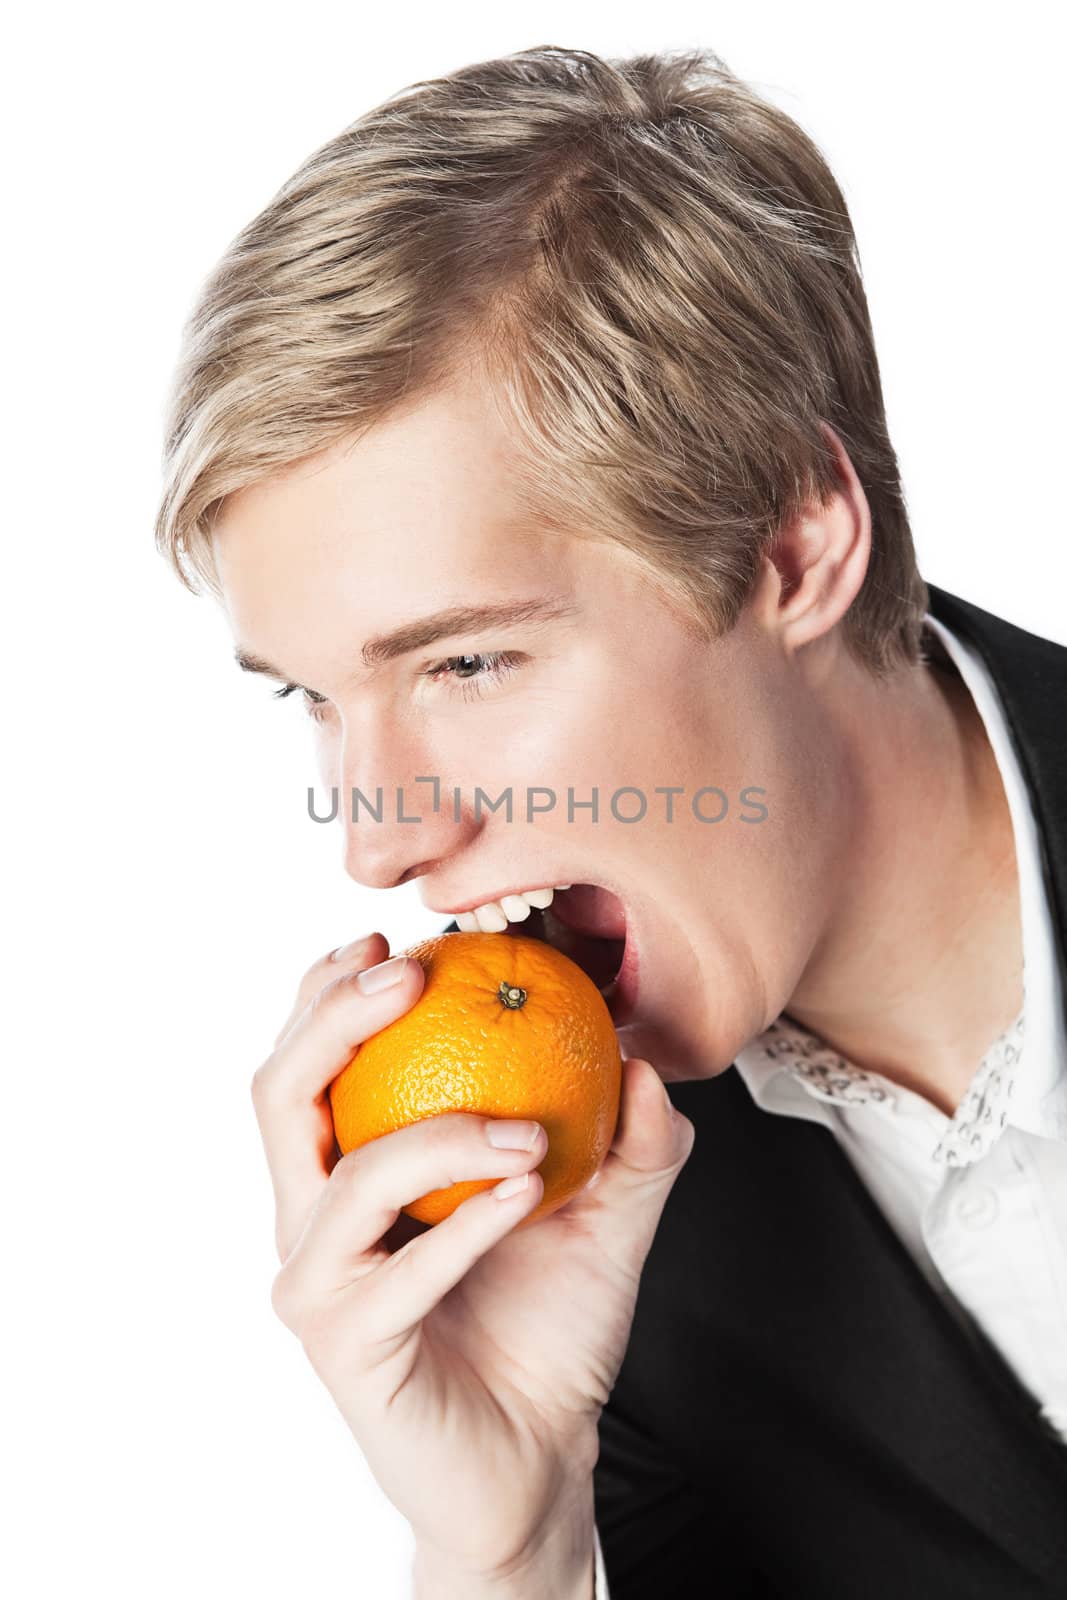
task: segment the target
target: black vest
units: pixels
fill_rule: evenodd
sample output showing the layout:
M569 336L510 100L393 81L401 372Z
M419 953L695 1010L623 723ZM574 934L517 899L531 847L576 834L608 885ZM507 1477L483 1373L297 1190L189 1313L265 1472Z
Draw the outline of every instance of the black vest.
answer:
M612 1600L757 1600L1050 1600L1067 1598L1067 1450L996 1349L970 1320L958 1321L930 1286L826 1127L758 1110L735 1068L716 1078L671 1084L671 1099L696 1126L694 1152L672 1190L644 1270L627 1355L601 1421L595 1484L597 1520ZM979 652L1000 692L1042 838L1062 972L1067 928L1067 651L930 585L930 612Z

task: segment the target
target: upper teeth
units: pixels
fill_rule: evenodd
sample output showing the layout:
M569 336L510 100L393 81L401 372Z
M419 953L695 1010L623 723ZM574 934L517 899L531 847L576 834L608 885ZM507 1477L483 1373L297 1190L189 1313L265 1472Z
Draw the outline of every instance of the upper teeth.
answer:
M472 911L455 914L455 919L461 931L499 932L504 930L510 922L522 921L528 917L532 908L545 909L551 904L555 890L551 887L532 889L504 896L499 900L491 901L477 907ZM571 884L554 886L560 890L569 889Z

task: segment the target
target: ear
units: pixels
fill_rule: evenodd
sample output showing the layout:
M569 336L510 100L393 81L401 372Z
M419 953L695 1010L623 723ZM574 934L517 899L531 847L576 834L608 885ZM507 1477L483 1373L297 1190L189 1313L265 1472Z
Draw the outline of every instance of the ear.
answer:
M870 560L871 518L868 501L843 443L828 423L820 428L836 462L837 487L826 506L812 505L789 524L782 526L764 560L758 591L761 621L778 636L785 650L791 653L827 634L844 615L861 586Z

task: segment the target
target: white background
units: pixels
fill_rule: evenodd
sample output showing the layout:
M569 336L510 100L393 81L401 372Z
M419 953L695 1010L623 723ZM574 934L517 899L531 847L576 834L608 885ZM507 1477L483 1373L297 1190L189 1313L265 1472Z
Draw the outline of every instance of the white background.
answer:
M247 1090L288 1008L298 976L319 952L377 926L399 947L442 925L419 908L414 885L391 895L357 889L341 872L338 834L305 818L311 754L296 709L236 672L219 612L181 590L152 547L163 394L195 287L228 242L308 153L388 93L414 80L538 43L576 45L608 55L695 44L710 46L815 134L842 182L857 226L888 403L925 577L1065 644L1062 463L1061 48L1050 6L1015 3L985 22L971 5L583 3L496 7L187 2L179 6L59 6L9 24L5 193L5 612L7 999L4 1035L4 1419L7 1592L17 1596L297 1596L327 1593L385 1600L407 1595L408 1527L380 1495L333 1403L268 1305L274 1268L271 1194Z

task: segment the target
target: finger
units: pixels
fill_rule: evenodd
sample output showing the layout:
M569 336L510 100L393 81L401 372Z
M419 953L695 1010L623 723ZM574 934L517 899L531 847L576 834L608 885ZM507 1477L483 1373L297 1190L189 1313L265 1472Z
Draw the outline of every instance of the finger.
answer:
M408 1243L393 1256L385 1257L379 1244L403 1207L431 1192L459 1182L482 1180L492 1183L529 1172L545 1159L548 1139L540 1126L532 1149L494 1147L487 1136L495 1121L470 1112L439 1114L382 1136L347 1154L335 1167L302 1235L285 1263L288 1293L294 1304L320 1304L365 1277L386 1273L380 1295L391 1298L391 1283L407 1285L409 1268L393 1269L437 1233L454 1242L430 1253L430 1275L425 1289L404 1289L399 1311L391 1309L385 1315L390 1322L427 1311L490 1245L533 1208L544 1189L540 1175L535 1173L527 1189L512 1200L497 1200L489 1190L469 1198L448 1219ZM476 1200L489 1202L457 1226L450 1224ZM532 1123L516 1123L519 1134L532 1131Z
M333 1127L326 1090L349 1062L362 1042L407 1011L422 993L424 972L417 959L402 956L394 958L399 977L391 986L368 994L359 987L362 968L358 966L325 984L308 1004L280 1045L253 1076L252 1096L274 1190L276 1206L276 1240L283 1261L302 1230L312 1208L328 1180L335 1155Z
M634 1057L624 1060L619 1114L612 1143L603 1168L602 1185L606 1182L640 1184L652 1176L674 1170L691 1148L693 1124L674 1109L666 1084L649 1060Z
M496 1244L529 1217L543 1198L544 1184L539 1170L530 1170L525 1186L499 1197L493 1188L466 1199L450 1216L424 1234L406 1244L367 1280L362 1322L366 1342L381 1343L404 1335L417 1326Z
M588 1186L569 1203L571 1212L585 1211L594 1218L601 1247L628 1272L639 1274L652 1243L666 1201L694 1146L695 1130L693 1123L675 1110L664 1082L649 1061L634 1057L624 1060L619 1115L614 1138L595 1185Z
M377 930L333 950L317 959L302 977L292 1009L274 1041L275 1048L281 1043L305 1008L320 990L343 972L358 970L383 962L389 955L389 942L385 935Z

